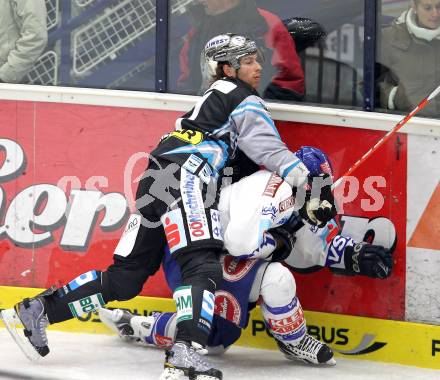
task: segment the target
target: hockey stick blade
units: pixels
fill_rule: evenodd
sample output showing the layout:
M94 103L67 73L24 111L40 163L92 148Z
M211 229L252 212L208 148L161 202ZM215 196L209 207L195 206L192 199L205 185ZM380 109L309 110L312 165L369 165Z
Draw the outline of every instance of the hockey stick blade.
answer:
M5 309L0 312L1 317L8 331L11 336L23 353L30 361L34 362L38 362L41 356L30 342L24 335L22 323L15 310L12 308L10 309Z

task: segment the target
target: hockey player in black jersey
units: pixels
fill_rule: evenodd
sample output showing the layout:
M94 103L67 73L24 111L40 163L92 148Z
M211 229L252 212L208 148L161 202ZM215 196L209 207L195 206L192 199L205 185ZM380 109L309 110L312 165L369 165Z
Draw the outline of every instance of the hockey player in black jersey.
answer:
M51 288L33 298L21 301L15 307L15 313L1 312L10 331L19 339L19 335L14 326L19 319L24 326L25 341L33 350L25 349L29 356L33 354L44 356L49 352L46 334L46 325L61 322L96 309L113 300L128 300L138 295L147 279L159 269L166 244L180 268L182 277L181 286L174 290L177 315L176 341L165 359L165 369L161 379L173 379L183 375L191 378L222 379L221 371L212 367L196 351L207 344L213 317L215 289L222 279L222 270L219 260L223 245L219 219L218 200L224 169L233 162L238 151L243 152L253 163L264 166L281 177L292 187L301 188L310 180L309 171L300 159L282 142L264 102L256 90L262 73L256 43L243 36L224 34L211 39L206 45L204 52L215 81L191 110L176 121L175 130L164 136L151 154L149 164L137 189L136 204L139 214L133 215L114 253L114 262L106 271L92 270L79 276L60 288ZM305 200L302 213L310 217L311 223L322 226L335 215L335 207L326 199L320 199L318 191L317 198Z

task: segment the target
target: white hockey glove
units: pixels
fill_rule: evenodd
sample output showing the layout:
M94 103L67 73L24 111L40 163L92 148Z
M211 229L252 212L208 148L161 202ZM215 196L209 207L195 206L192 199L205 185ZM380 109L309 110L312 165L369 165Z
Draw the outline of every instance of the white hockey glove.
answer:
M335 217L337 213L335 205L334 197L331 190L331 186L332 182L331 177L327 174L320 174L319 176L309 177L306 189L301 190L306 193L301 194L297 190L296 196L304 199L304 204L299 211L299 213L304 220L310 224L322 228L331 220Z

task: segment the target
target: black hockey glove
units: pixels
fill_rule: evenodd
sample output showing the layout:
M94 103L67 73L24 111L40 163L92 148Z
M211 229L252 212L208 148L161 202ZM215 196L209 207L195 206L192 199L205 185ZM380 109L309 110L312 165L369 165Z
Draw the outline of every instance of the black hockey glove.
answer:
M299 216L295 212L289 219L285 224L269 230L268 232L278 241L282 241L282 246L278 248L272 253L271 258L271 262L277 262L284 261L290 254L293 248L296 239L295 234L304 224Z
M358 243L353 246L348 246L345 248L344 255L345 267L348 273L346 274L356 274L363 275L374 278L384 279L390 276L393 265L391 251L386 249L382 246L369 244L362 242L363 243Z
M334 198L331 189L331 183L332 185L331 177L327 174L323 174L313 177L309 177L307 187L305 190L305 199L303 207L298 211L302 218L310 224L322 228L332 219L337 215ZM304 197L304 194L300 195L297 191L297 195Z

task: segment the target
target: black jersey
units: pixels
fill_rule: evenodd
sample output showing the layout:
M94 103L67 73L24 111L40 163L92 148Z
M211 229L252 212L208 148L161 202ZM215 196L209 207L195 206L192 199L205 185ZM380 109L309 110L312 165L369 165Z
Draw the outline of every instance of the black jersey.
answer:
M163 137L156 149L152 152L153 156L160 157L176 163L192 173L197 175L205 182L209 182L212 177L217 178L221 171L235 155L237 147L248 157L258 165L263 165L269 170L275 172L292 184L297 186L309 172L295 154L291 152L281 140L277 130L264 102L250 85L238 79L232 78L224 78L213 83L203 96L190 111L176 121L176 130Z

